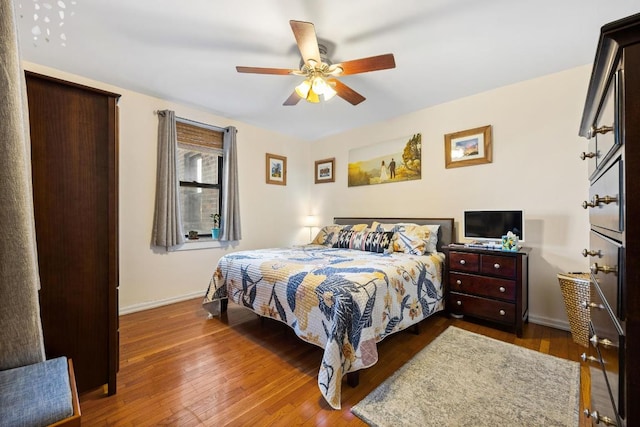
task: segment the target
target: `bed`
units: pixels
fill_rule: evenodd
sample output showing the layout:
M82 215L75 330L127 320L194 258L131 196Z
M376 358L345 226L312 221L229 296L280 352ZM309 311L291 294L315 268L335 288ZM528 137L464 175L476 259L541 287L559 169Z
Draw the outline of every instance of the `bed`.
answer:
M357 383L357 371L374 365L377 361L377 343L391 334L403 330L444 309L444 255L441 249L452 242L454 221L449 218L366 218L336 217L331 225L322 228L311 244L292 247L241 251L225 255L220 259L207 289L203 305L212 317L224 312L228 299L262 316L272 318L289 325L301 339L325 349L318 375L318 387L331 408L340 409L342 377L349 374L349 384Z

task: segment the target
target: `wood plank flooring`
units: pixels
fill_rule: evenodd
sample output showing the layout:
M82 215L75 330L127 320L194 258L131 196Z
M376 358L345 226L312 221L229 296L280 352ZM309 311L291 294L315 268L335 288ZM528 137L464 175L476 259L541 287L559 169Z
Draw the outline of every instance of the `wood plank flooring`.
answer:
M315 426L366 425L350 412L350 408L410 359L450 325L555 356L577 361L584 349L573 342L568 332L529 323L525 325L523 337L519 339L514 334L479 324L437 315L420 323L420 335L405 330L388 337L379 344L379 362L371 368L361 371L359 387L351 388L343 381L341 410L332 410L321 396L317 384L317 374L322 354L321 349L300 340L287 326L271 320L261 321L256 315L230 302L228 313L221 318L208 319L199 298L120 317L120 365L117 394L107 397L101 388L81 395L82 424L86 426L258 426L267 425L290 426L296 425ZM588 396L589 379L588 368L582 364L582 396ZM587 425L582 416L580 426Z

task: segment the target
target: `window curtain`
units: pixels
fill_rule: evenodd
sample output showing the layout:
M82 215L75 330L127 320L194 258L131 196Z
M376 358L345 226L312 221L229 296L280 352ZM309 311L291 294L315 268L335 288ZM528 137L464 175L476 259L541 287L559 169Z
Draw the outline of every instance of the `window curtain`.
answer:
M31 177L30 143L25 80L21 66L16 23L12 1L0 1L0 92L3 98L0 107L0 195L0 266L0 370L41 362L45 359L38 293L40 284L38 271Z
M175 112L168 110L158 111L159 122L158 131L157 172L155 208L152 237L152 244L156 246L162 246L169 250L185 242L181 217L176 159L177 153L177 137Z
M223 140L223 187L221 220L221 241L234 241L241 240L241 229L237 164L237 145L236 141L237 129L232 126L225 128Z

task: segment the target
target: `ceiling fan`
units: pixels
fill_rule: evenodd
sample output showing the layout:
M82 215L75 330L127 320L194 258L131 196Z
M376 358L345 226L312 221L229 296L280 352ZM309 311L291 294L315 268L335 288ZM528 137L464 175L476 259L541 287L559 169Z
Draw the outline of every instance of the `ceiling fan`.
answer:
M387 54L364 58L333 64L326 56L326 47L318 42L313 24L309 22L291 20L290 24L302 57L300 69L289 69L236 66L237 71L241 73L247 73L302 76L306 79L299 85L295 89L283 105L296 105L301 98L313 103L318 103L321 96L326 101L336 95L356 106L366 98L340 81L335 77L357 74L372 71L395 68L395 60L393 54Z

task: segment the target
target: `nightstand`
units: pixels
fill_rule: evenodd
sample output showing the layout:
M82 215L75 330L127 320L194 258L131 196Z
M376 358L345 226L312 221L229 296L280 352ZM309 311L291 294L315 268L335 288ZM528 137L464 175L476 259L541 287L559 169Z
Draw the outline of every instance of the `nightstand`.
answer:
M469 316L501 324L513 328L518 337L522 336L523 322L528 321L528 260L529 248L522 248L516 252L479 248L472 248L461 245L452 245L444 249L447 254L446 281L448 285L448 310L454 316Z

